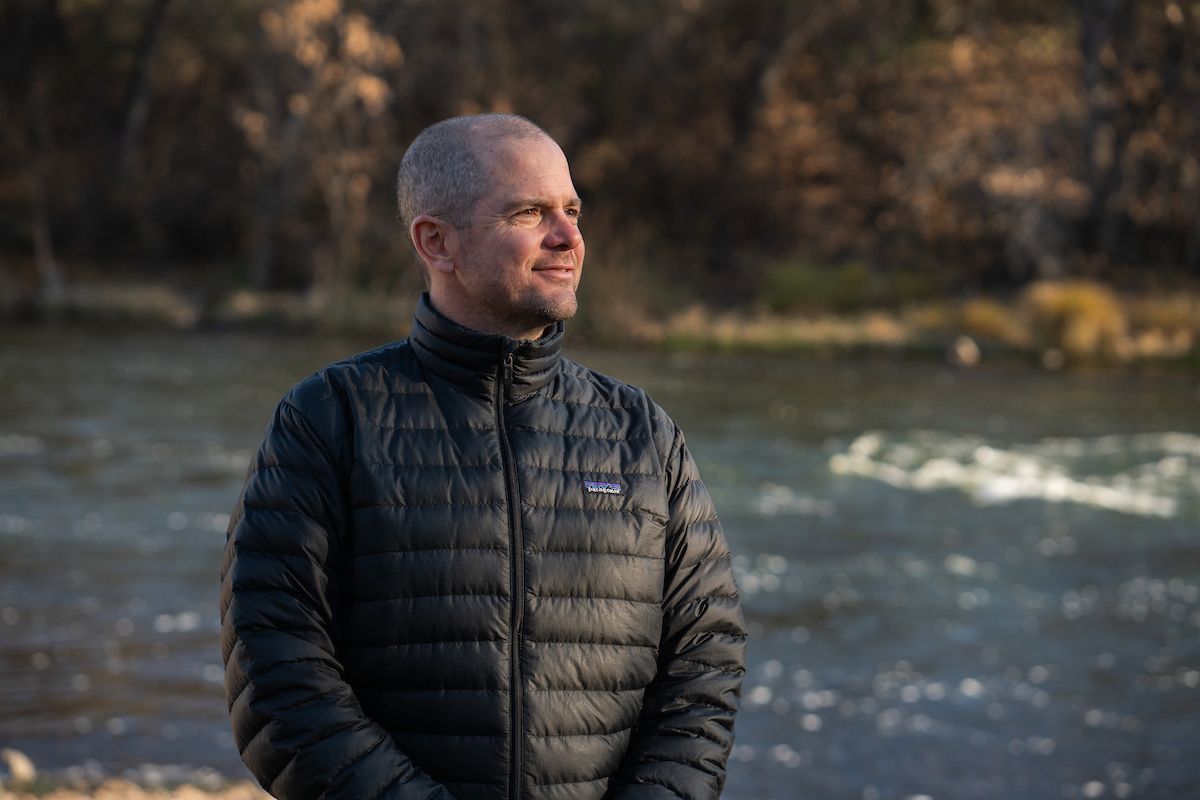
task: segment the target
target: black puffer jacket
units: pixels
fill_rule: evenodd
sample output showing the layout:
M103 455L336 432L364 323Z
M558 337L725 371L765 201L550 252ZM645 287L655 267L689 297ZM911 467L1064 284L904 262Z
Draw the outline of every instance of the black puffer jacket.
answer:
M227 694L238 751L262 785L279 798L423 798L571 800L586 798L716 798L721 790L743 672L744 628L726 542L680 431L642 391L559 358L562 334L523 342L466 330L436 313L423 298L409 338L330 366L293 388L275 412L234 514L224 558L221 599Z

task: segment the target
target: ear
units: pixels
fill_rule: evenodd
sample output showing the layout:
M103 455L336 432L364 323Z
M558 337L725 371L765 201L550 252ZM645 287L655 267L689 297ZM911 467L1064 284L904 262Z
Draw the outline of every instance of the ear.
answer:
M419 255L431 269L447 275L455 270L455 261L459 249L458 230L446 221L429 215L421 215L414 219L410 228L410 236Z

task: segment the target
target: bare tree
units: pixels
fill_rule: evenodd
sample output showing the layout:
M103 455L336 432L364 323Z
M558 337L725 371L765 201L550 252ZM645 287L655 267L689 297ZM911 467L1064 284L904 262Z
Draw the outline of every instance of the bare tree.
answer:
M368 202L374 178L380 174L389 137L394 134L386 111L393 92L384 77L403 63L403 54L395 39L381 32L365 13L345 10L340 0L297 0L273 3L260 15L269 60L258 67L254 108L239 109L236 116L252 147L260 153L258 207L251 264L251 282L260 289L270 285L277 221L288 195L305 187L291 186L294 175L307 177L323 199L327 214L326 235L310 239L314 286L324 293L334 293L354 280L359 263L361 240L368 222Z
M62 39L62 27L56 0L42 3L28 3L18 12L13 31L5 48L7 57L3 59L4 90L0 95L0 116L10 152L19 159L28 190L30 230L43 301L50 305L58 305L64 293L64 281L54 252L52 230L53 217L48 186L52 141L50 105L55 62Z
M124 120L114 165L114 174L119 181L127 181L131 176L136 149L147 121L150 105L153 67L159 47L164 18L171 0L153 0L138 47L137 64L126 98Z

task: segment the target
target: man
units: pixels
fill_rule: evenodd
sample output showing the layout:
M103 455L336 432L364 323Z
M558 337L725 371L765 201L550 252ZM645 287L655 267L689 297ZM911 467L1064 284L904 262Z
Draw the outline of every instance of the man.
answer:
M560 358L564 319L573 315L585 248L578 227L580 209L564 154L545 132L520 116L485 115L447 120L424 131L404 157L398 182L400 206L430 289L418 304L410 337L333 365L295 386L279 405L250 471L230 527L222 578L223 648L232 725L241 756L265 788L280 798L424 798L566 800L589 798L717 798L722 788L743 669L745 634L726 543L680 431L643 392Z

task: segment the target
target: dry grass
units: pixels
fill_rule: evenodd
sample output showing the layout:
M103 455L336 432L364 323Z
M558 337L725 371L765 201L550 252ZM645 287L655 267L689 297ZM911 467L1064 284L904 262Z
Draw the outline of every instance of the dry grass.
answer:
M1195 355L1194 344L1200 331L1200 296L1184 293L1124 298L1105 285L1083 281L1036 282L1010 302L981 297L955 304L943 302L910 306L900 311L873 311L852 315L787 315L740 312L713 314L698 305L659 321L644 317L628 330L630 340L677 349L706 349L829 350L869 348L918 350L945 349L966 335L990 349L1039 357L1053 350L1069 363L1122 363L1184 359Z
M415 301L414 297L349 292L326 294L313 290L304 294L284 292L258 292L242 289L234 292L218 305L213 315L214 322L237 326L259 326L314 329L332 333L352 333L383 334L391 338L407 336Z
M964 303L960 310L960 323L965 333L982 339L998 342L1015 349L1025 349L1032 345L1031 337L1025 325L1020 323L1010 307L990 298L975 298Z
M1082 281L1035 282L1010 301L981 297L959 302L941 301L913 304L898 310L876 310L838 314L827 311L778 313L759 303L758 310L713 311L697 304L663 317L645 310L653 303L630 296L628 292L586 294L573 328L576 336L611 345L643 345L681 350L838 351L872 349L943 352L964 335L979 343L986 354L1004 352L1041 358L1050 351L1067 363L1122 363L1198 359L1196 344L1200 339L1200 294L1183 292L1122 296L1103 284ZM414 297L352 292L337 294L236 291L208 305L163 285L111 285L75 284L57 305L39 309L44 313L106 324L143 324L186 329L206 325L295 329L396 338L407 334L415 301ZM639 280L617 281L620 286L643 285Z
M207 325L313 330L331 333L386 335L395 338L407 335L415 301L413 297L346 291L334 295L312 290L305 293L237 290L214 303L206 302L202 296L162 284L79 282L68 287L62 296L48 302L33 296L25 303L11 302L0 306L0 314L16 315L33 311L36 316L74 320L90 323L121 325L144 325L185 330Z
M1018 312L1025 322L1034 341L1045 347L1057 347L1074 359L1099 359L1113 361L1129 361L1137 352L1129 336L1128 319L1121 301L1111 289L1101 284L1078 281L1034 283L1022 296Z
M157 284L76 284L66 288L62 297L57 299L44 310L50 313L103 322L118 323L144 323L182 329L192 328L201 320L201 310L198 305L173 288Z
M786 316L763 313L728 312L715 314L700 306L694 306L662 321L644 318L628 331L633 341L678 349L731 350L744 349L781 350L871 347L899 348L918 344L919 330L898 315L888 312L870 312L853 316L818 315L814 316Z

